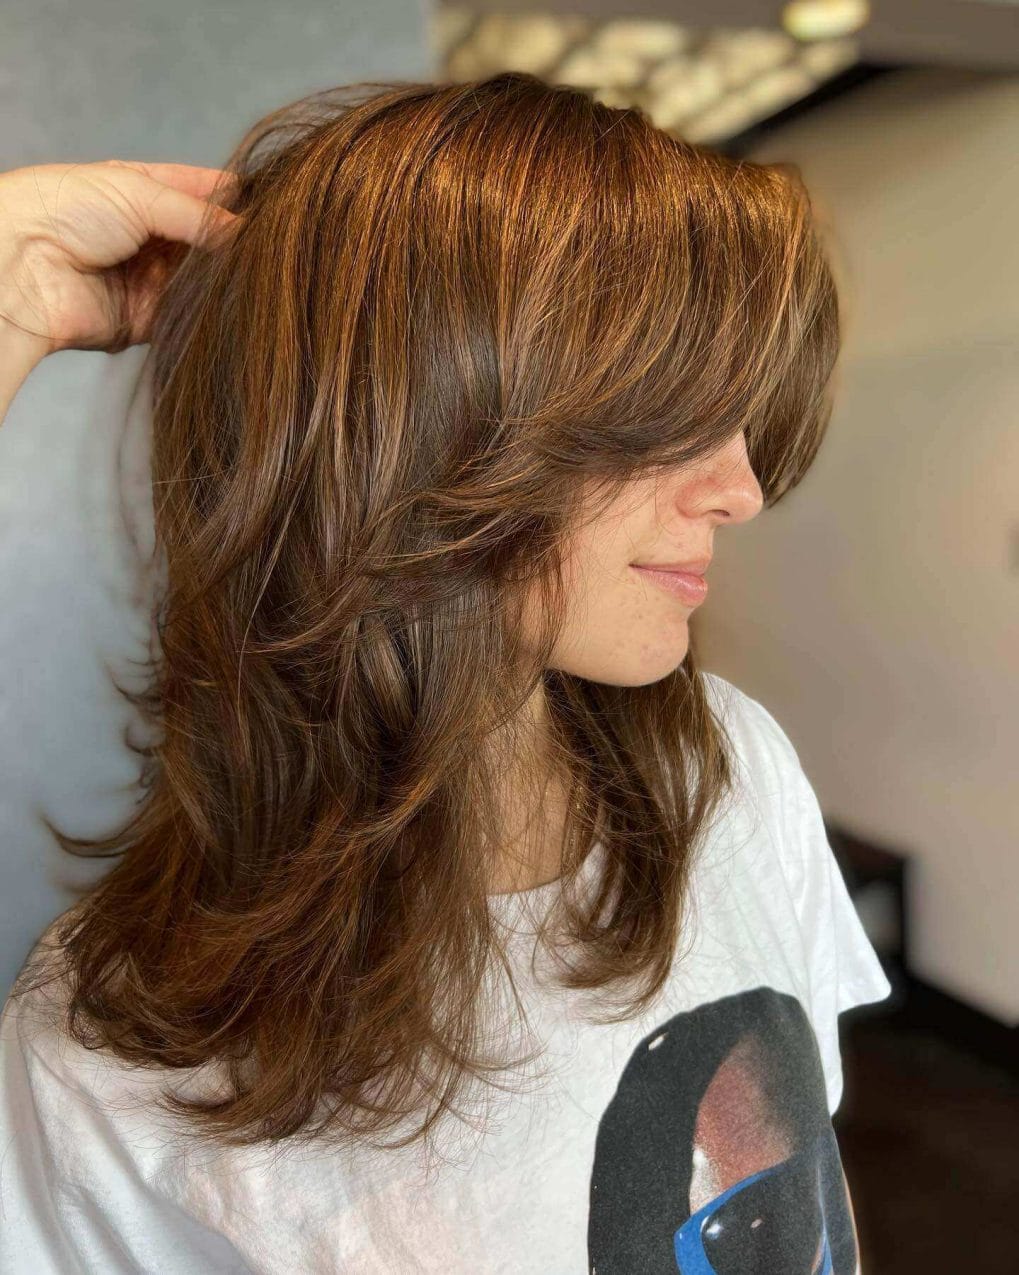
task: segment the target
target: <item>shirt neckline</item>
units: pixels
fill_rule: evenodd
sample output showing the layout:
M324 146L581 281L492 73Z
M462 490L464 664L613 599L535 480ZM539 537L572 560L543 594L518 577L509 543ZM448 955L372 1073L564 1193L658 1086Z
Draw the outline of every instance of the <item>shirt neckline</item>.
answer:
M562 875L548 882L522 891L503 892L486 896L490 913L499 924L510 926L516 933L535 934L539 923L562 893ZM601 859L604 847L600 840L595 842L582 862L578 874L578 881L582 889L589 884Z

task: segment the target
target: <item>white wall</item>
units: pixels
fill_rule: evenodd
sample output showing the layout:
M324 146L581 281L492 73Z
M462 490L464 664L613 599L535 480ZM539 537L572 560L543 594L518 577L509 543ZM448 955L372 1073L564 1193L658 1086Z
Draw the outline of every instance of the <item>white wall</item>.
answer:
M75 835L98 834L121 822L133 803L138 765L122 738L132 715L110 684L103 663L108 660L122 681L132 672L125 661L145 655L151 599L142 592L120 508L121 493L142 536L151 517L144 416L125 429L126 399L145 351L139 346L118 356L68 350L46 358L25 383L0 430L0 932L0 1001L32 943L47 922L74 900L62 883L94 880L109 863L73 860L57 846L35 816L40 810ZM358 80L432 77L425 37L426 6L398 0L302 0L296 7L257 0L173 0L36 0L16 17L7 5L0 42L0 171L33 163L124 158L220 165L246 128L266 111L316 89Z
M786 127L755 150L752 159L795 161L835 229L848 328L839 367L837 406L817 462L801 485L753 523L717 537L711 594L696 617L706 664L765 702L789 733L826 812L860 835L913 856L912 965L919 976L1010 1024L1019 1020L1019 256L1015 241L1019 198L1019 77L912 68L873 82Z

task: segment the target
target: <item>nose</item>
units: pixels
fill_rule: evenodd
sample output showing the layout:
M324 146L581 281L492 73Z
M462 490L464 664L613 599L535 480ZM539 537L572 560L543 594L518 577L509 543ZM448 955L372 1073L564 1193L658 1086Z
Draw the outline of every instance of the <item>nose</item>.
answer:
M703 471L693 499L702 514L709 511L725 524L742 523L753 519L763 508L763 493L749 460L744 432L740 433L710 458Z

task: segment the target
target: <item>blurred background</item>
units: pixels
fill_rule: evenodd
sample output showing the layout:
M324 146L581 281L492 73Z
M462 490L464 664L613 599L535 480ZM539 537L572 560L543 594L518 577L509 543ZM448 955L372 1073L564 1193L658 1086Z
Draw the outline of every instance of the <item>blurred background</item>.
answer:
M702 662L765 703L786 729L817 792L849 890L895 989L889 1001L842 1015L846 1094L834 1120L852 1190L865 1272L1011 1272L1019 1268L1014 1201L1019 1193L1019 371L1019 5L1013 0L805 0L784 4L738 0L433 4L300 0L294 5L142 0L0 0L0 167L117 157L219 165L254 118L313 89L361 79L471 79L513 68L584 87L611 105L639 104L660 127L739 157L796 162L830 227L846 323L835 415L809 477L745 536L718 537L711 596L692 618ZM124 740L131 720L106 671L144 655L150 624L136 582L122 493L148 499L145 445L124 424L141 348L110 356L69 350L48 358L23 386L0 433L0 944L0 999L40 931L104 865L70 860L39 826L38 811L83 834L105 831L133 802L137 765Z

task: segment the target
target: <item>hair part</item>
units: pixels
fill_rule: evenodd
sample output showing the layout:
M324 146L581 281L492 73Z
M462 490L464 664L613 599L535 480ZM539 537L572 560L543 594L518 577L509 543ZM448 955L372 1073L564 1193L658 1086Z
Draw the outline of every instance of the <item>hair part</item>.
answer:
M682 932L689 875L698 846L732 783L731 747L709 704L693 647L673 674L642 688L594 684L549 666L565 607L562 544L585 511L582 490L608 499L633 477L707 456L741 430L768 506L809 469L830 415L829 381L839 345L836 291L798 169L729 159L655 128L640 109L612 109L583 92L515 71L473 83L357 85L316 94L269 114L245 135L226 166L238 179L222 202L243 218L221 246L188 250L159 303L151 339L155 553L165 572L150 679L144 692L124 692L158 730L142 752L144 797L133 816L107 838L73 838L49 826L68 852L118 860L60 924L59 945L72 982L65 1027L75 1040L137 1064L184 1069L219 1060L231 1083L215 1098L163 1097L199 1137L240 1145L301 1135L400 1146L430 1131L478 1079L495 1084L510 1062L490 1053L481 992L494 958L513 977L487 906L488 870L500 841L496 732L509 730L535 687L545 693L557 765L569 783L560 927L542 931L566 988L594 993L596 1022L637 1015L664 985ZM537 652L522 648L517 607L532 582L541 590L544 633ZM589 899L570 890L596 841L605 863ZM378 1137L414 1116L412 1133L387 1143Z

